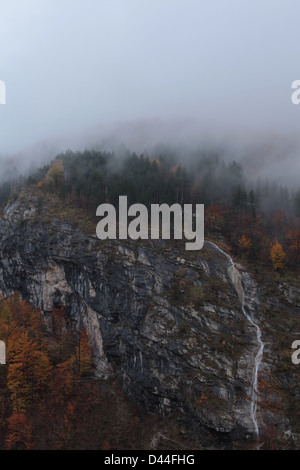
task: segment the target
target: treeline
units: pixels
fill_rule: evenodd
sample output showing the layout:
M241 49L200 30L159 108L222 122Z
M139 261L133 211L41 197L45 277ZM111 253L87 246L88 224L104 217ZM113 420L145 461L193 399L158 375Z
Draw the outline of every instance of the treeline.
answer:
M300 217L300 188L297 193L275 182L259 181L250 184L244 172L241 164L235 161L225 162L219 154L206 151L195 153L188 163L180 162L178 157L167 153L158 155L155 159L148 156L127 153L123 158L117 158L113 153L94 151L74 152L70 150L57 156L57 160L62 161L64 169L64 183L60 188L62 197L68 197L79 205L94 208L105 201L117 205L119 195L127 195L130 204L137 202L148 205L155 203L201 203L206 205L221 205L236 209L241 209L247 212L256 211L263 214L271 213L277 210L284 210L287 215ZM45 167L26 180L28 184L40 181L41 177L47 173L50 167Z
M52 172L53 179L49 178L47 187L50 191L59 190L62 197L70 200L83 207L92 208L104 202L117 203L119 195L127 195L130 204L137 202L147 205L155 203L202 203L207 206L216 204L249 211L255 210L264 214L283 209L290 216L300 217L300 188L297 192L268 181L259 181L250 184L245 175L241 164L235 161L225 162L221 155L215 152L199 151L189 158L188 163L180 162L178 157L167 152L154 158L127 152L123 158L114 156L114 153L91 150L73 152L69 150L56 156L56 162L61 161L64 166ZM17 193L21 186L38 184L44 179L54 165L50 164L39 169L28 177L20 177L16 180L3 181L0 185L0 206L4 206L13 192ZM59 172L63 170L63 179Z
M224 237L232 249L234 254L239 255L254 263L261 262L278 270L286 266L294 270L297 268L299 259L299 244L300 192L266 181L249 182L240 163L225 161L219 153L211 151L199 151L190 158L186 164L170 152L165 151L153 158L128 152L121 158L112 153L93 150L81 152L69 151L58 155L51 165L40 169L28 178L19 181L10 195L11 199L17 196L19 188L24 184L36 188L42 193L56 193L65 206L71 205L83 209L94 218L97 205L108 202L118 207L119 195L127 195L129 204L141 203L149 207L153 203L181 204L194 203L203 203L206 209L206 221L205 226L206 236ZM3 183L0 193L0 204L5 205L10 188Z

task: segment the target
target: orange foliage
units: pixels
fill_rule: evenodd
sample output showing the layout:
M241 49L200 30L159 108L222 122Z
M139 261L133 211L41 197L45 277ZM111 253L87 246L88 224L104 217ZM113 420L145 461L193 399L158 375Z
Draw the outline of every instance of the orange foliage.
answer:
M59 159L56 159L53 163L51 167L48 171L46 177L46 184L47 186L50 191L54 191L60 189L64 182L64 168L63 161Z
M249 251L252 245L252 244L251 240L244 235L244 234L239 238L238 243L242 251L246 252L250 252Z
M39 344L30 338L27 331L17 331L10 336L7 345L7 350L8 364L7 384L11 395L12 406L14 411L25 412L32 403L35 396L45 390L49 380L51 372L50 362L46 352L41 350Z
M27 416L25 414L13 413L8 420L8 434L6 440L6 447L9 449L24 449L28 450L32 449L33 445L32 429Z
M159 169L161 169L161 161L159 159L155 158L151 161L151 166L156 164Z
M12 413L7 422L8 431L6 437L7 448L32 448L31 424L34 414L33 409L37 414L38 407L45 407L48 399L51 398L53 406L65 408L66 402L75 392L80 383L83 376L91 376L93 371L92 366L92 356L89 344L89 338L84 328L78 333L66 327L66 321L64 309L56 309L52 314L52 321L48 326L53 328L47 334L40 312L14 294L10 299L0 299L0 325L1 337L7 344L7 374L6 385L8 401L6 408L11 409ZM67 402L66 414L69 420L76 415L75 403Z
M196 403L200 405L207 400L208 400L208 396L207 396L204 394L203 393L199 399L198 399Z
M276 240L275 239L273 246L271 247L270 256L273 266L274 270L278 270L282 269L284 262L285 257L285 253L281 244Z
M219 225L222 221L224 215L224 211L220 206L216 205L211 205L206 209L205 214L205 222L207 226L208 229L213 230L218 229Z
M287 238L289 241L289 249L292 254L297 258L299 256L300 252L300 228L296 227L296 228L290 230L287 236Z
M101 446L101 450L111 450L111 446L109 441L108 440L104 440Z

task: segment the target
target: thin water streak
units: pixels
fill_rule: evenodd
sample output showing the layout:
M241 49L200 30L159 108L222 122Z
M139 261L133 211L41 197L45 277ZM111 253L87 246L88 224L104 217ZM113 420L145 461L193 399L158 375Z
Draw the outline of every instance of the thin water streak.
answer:
M228 269L228 273L233 284L237 292L240 301L242 306L242 311L244 315L247 319L251 325L255 327L258 347L257 353L255 357L252 382L251 389L251 406L250 404L251 416L257 438L259 438L259 429L257 420L256 416L257 410L258 386L258 373L259 369L262 359L263 354L264 344L261 339L261 331L259 327L252 319L245 309L245 296L243 287L240 281L240 274L236 268L234 263L231 257L214 243L209 241L205 242L215 247L217 251L221 253L226 257L230 264Z

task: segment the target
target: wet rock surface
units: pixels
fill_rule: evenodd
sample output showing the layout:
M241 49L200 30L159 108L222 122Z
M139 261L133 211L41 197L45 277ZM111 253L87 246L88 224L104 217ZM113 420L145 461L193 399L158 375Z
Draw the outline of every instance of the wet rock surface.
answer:
M17 291L28 301L41 309L46 319L53 307L65 306L71 323L76 327L84 323L90 335L95 357L96 373L100 379L116 376L127 394L153 412L164 415L176 411L195 433L199 443L207 448L218 442L230 443L234 440L253 438L254 430L250 410L250 402L253 368L257 347L255 328L250 324L242 313L240 299L228 273L228 259L207 243L201 251L189 254L173 243L100 241L94 236L86 235L72 224L54 218L47 224L40 222L35 210L36 201L31 201L26 217L22 217L22 208L16 203L6 209L4 219L0 221L0 288L3 295L7 296ZM241 282L245 291L248 313L257 320L260 314L255 284L248 274L241 271Z

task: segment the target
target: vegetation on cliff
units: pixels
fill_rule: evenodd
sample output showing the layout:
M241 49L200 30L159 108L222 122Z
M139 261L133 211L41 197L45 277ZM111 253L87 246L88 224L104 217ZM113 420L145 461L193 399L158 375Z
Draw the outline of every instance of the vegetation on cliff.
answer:
M205 203L205 236L214 240L250 271L258 283L261 306L260 325L267 345L264 355L268 370L258 376L261 399L259 403L266 419L262 437L265 447L276 446L286 448L292 444L281 441L282 431L275 428L275 415L289 420L294 434L299 433L298 393L296 387L299 375L297 367L292 365L290 348L295 331L299 331L299 305L298 301L300 241L300 193L266 183L251 186L244 176L241 164L223 162L217 155L198 155L193 166L184 165L169 155L161 155L155 160L142 155L128 154L121 160L117 160L113 154L93 151L67 152L58 156L50 165L19 181L3 182L0 188L0 201L6 219L10 209L17 200L21 211L19 221L48 226L48 231L54 230L53 222L57 219L70 222L89 235L95 235L97 205L106 202L118 205L118 195L127 195L130 204L138 202L148 206L153 203ZM87 337L69 328L62 310L52 311L50 330L40 320L40 316L29 306L16 298L2 301L0 316L1 339L7 341L10 360L6 373L1 369L2 410L1 427L2 448L81 448L89 444L89 448L130 448L142 446L140 439L125 440L119 435L113 438L113 426L103 407L103 400L108 400L110 409L117 398L127 418L121 427L125 434L138 430L143 434L145 428L139 421L139 411L126 401L116 384L110 384L113 397L107 398L107 388L92 379L91 360ZM210 302L227 309L229 296L224 284L216 277L210 276L202 286L194 284L184 272L176 272L171 280L171 286L166 296L174 308L203 310ZM83 412L90 416L91 411L106 423L101 432L92 425L85 442L77 435L78 423L84 423ZM241 350L233 348L231 336L224 334L216 346L238 357ZM199 397L199 406L204 409L213 404L211 396L205 393ZM184 258L192 259L196 254L184 252L179 242L173 241L168 248L178 248ZM85 366L78 363L78 352L84 347L87 359ZM203 259L212 255L203 249ZM88 403L86 408L79 406L83 402ZM45 425L46 415L51 418ZM191 328L184 323L181 328ZM161 247L157 246L152 249L158 251ZM93 441L92 433L98 436Z

